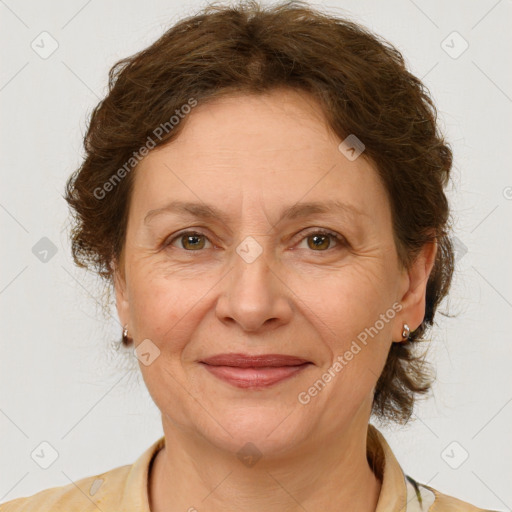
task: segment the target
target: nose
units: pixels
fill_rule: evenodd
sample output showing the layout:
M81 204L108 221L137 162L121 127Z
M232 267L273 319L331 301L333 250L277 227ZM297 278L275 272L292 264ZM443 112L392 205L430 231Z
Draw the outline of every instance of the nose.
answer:
M290 298L293 294L287 286L283 275L279 275L278 265L274 265L274 269L270 268L263 253L253 261L247 261L237 253L233 253L233 268L223 280L224 287L216 305L216 313L218 318L225 323L237 324L244 332L257 332L275 329L291 321L293 311Z

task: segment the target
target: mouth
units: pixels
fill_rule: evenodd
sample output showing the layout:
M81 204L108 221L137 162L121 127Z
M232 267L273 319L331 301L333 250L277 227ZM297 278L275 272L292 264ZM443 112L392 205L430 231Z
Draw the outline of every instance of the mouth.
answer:
M296 375L314 364L304 359L292 356L277 354L269 354L253 356L242 354L220 354L201 361L200 362L212 375L236 387L246 389L263 389L275 385Z

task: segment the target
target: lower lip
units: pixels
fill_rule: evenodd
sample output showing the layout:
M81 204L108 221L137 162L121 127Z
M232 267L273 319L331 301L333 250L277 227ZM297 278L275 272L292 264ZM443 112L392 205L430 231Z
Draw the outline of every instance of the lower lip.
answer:
M308 367L310 363L294 366L273 367L245 368L226 366L215 366L202 363L203 366L211 373L218 378L223 380L239 388L266 388L283 381L299 373Z

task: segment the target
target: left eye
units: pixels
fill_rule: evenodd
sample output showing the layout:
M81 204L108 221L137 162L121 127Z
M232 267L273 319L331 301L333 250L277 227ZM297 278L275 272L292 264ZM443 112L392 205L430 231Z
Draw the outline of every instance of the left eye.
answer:
M341 245L343 241L341 237L336 233L331 232L327 231L317 231L307 234L300 242L306 242L308 248L313 250L316 252L324 252L331 248L332 242L334 239L336 247L337 246Z

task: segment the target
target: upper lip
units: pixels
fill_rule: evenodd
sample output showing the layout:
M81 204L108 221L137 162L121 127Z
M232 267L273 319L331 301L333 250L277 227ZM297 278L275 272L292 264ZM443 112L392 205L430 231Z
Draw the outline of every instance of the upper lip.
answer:
M210 365L219 366L229 366L245 368L256 367L272 367L295 366L311 362L305 359L288 355L276 354L251 355L239 353L227 353L225 354L220 354L201 360L200 362Z

